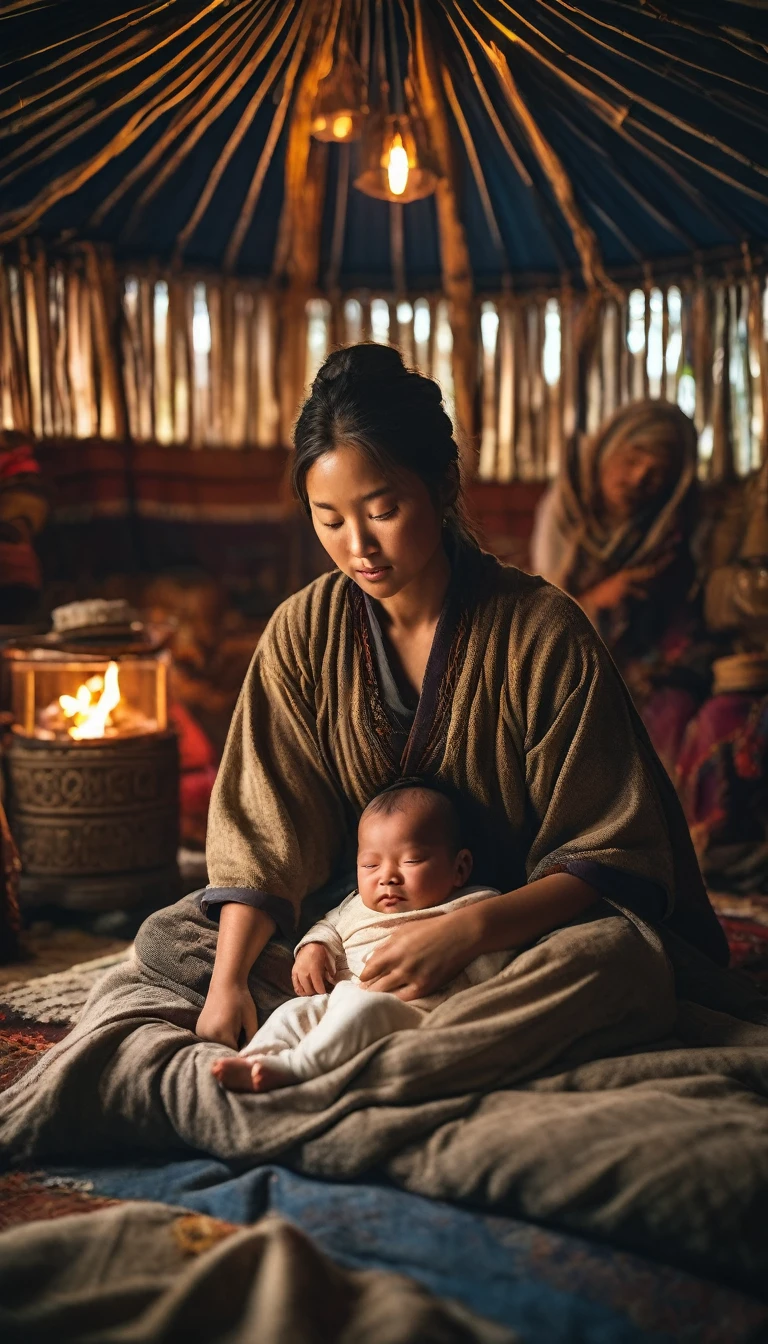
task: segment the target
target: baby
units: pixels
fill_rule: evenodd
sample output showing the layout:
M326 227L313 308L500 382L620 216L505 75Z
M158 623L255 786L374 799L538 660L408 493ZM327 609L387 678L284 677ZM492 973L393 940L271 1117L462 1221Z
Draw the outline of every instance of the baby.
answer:
M499 893L493 889L465 886L473 864L470 851L462 846L461 823L453 802L442 792L424 783L396 785L376 796L366 808L359 821L357 866L358 889L310 929L297 945L292 984L300 996L276 1009L238 1056L215 1060L211 1069L221 1085L230 1090L262 1092L310 1079L331 1071L374 1042L398 1030L418 1027L430 1010L459 990L493 977L509 961L511 954L503 951L479 957L438 994L408 1004L392 994L365 989L359 979L369 955L396 929L410 922L435 917Z

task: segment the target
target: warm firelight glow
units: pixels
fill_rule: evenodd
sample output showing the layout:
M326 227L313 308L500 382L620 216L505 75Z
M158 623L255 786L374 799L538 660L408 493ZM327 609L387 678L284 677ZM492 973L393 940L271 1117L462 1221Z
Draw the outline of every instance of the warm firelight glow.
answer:
M76 740L88 740L104 737L108 727L112 727L111 714L121 700L117 663L110 661L103 678L96 674L79 686L75 696L65 695L59 696L59 705L66 719L73 721L68 727L69 736Z
M398 131L393 138L388 157L387 171L389 188L393 195L400 196L405 192L408 180L409 170L408 158L401 135Z
M350 134L353 128L353 119L347 114L340 114L334 118L332 125L332 131L335 138L339 140L345 140Z
M333 138L337 141L346 141L351 135L354 129L354 120L348 113L339 113L332 117L330 128ZM328 126L328 119L322 113L315 117L312 123L312 133L322 137Z

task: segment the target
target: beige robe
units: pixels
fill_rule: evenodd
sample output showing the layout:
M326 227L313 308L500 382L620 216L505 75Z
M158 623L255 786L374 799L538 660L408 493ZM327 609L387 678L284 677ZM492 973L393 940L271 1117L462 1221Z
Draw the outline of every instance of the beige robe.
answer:
M459 788L472 801L485 842L474 879L506 891L579 862L610 872L609 898L652 920L661 920L718 960L727 961L726 943L705 893L680 805L607 651L580 608L557 588L467 548L455 556L454 587L461 589L443 676L426 703L429 665L417 721L428 714L436 727L416 767ZM211 804L207 858L211 888L254 889L282 901L298 918L304 897L328 880L350 850L358 817L370 798L399 774L387 746L380 706L363 653L355 586L337 570L319 578L278 608L258 646L236 709ZM660 905L648 903L648 890L659 893Z

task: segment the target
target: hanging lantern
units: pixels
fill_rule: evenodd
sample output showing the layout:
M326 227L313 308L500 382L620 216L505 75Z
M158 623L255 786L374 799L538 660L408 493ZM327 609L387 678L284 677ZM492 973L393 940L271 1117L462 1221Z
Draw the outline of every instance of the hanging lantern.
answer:
M362 73L346 42L340 45L338 55L329 72L319 83L311 115L311 133L317 140L345 143L359 138L362 129L365 107L364 87Z
M362 170L354 183L355 187L369 196L399 203L409 203L423 198L435 191L439 175L429 149L420 120L402 113L389 114L377 112L370 115L364 128L362 150Z

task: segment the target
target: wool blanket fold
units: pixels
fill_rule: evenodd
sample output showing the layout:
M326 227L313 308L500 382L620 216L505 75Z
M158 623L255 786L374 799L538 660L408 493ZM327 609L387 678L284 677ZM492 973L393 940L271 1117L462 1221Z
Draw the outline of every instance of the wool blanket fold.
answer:
M106 1210L35 1223L0 1235L0 1335L11 1344L179 1344L287 1344L361 1344L514 1344L517 1334L476 1316L455 1302L440 1301L406 1277L377 1270L345 1270L331 1263L298 1228L279 1217L266 1217L250 1228L239 1228L216 1219L159 1204L138 1202Z
M0 1134L6 1153L21 1160L134 1151L197 1150L251 1165L276 1158L311 1176L349 1179L376 1171L412 1191L514 1214L613 1242L762 1293L768 1269L764 1211L768 1182L768 1030L739 980L690 950L663 945L657 932L636 917L601 903L516 956L499 975L444 1002L416 1029L389 1035L325 1077L261 1096L224 1093L211 1075L210 1064L224 1050L193 1035L215 955L216 931L190 897L146 921L132 962L116 967L95 987L77 1026L0 1100ZM262 1014L289 993L290 956L273 945L257 964L250 984ZM697 1002L676 999L677 981Z

